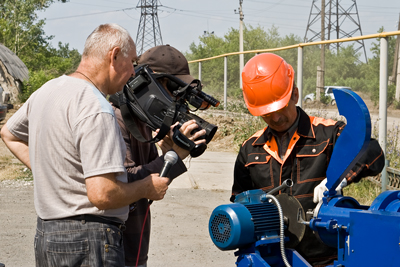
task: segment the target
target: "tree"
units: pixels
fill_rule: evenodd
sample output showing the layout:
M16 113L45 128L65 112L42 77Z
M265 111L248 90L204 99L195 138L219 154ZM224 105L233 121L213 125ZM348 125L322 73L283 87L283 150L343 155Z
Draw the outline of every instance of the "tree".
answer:
M372 43L371 51L373 56L369 61L369 66L365 66L363 69L363 75L371 82L367 85L367 89L371 96L371 100L372 100L377 104L379 100L379 84L380 62L380 38L377 38L375 42ZM388 66L393 66L394 57L396 44L396 39L392 36L388 38ZM388 88L388 97L387 97L389 105L394 102L395 92L395 85L389 85ZM384 27L381 27L378 31L378 33L384 32ZM388 72L388 74L392 72Z
M199 44L192 43L190 46L190 52L185 54L189 60L210 57L226 53L235 52L239 51L239 30L231 28L223 38L215 35L204 35L199 37ZM255 27L244 25L244 51L279 47L299 43L301 39L293 35L283 37L282 39L279 35L277 27L273 26L266 31L260 26ZM214 93L222 94L224 76L224 61L222 57L211 61L206 61L202 63L202 83L207 86L206 88ZM241 95L241 90L239 84L240 77L239 68L239 56L228 56L228 94L232 96L237 96ZM295 62L297 61L297 51L284 51L279 53L288 57L288 60ZM193 75L199 72L197 65L191 66ZM246 62L256 54L245 54L244 58Z
M22 100L27 99L31 93L41 86L45 82L50 79L71 71L79 64L80 56L78 50L70 50L68 44L63 45L59 43L58 49L52 47L49 42L54 36L46 36L42 26L46 25L44 20L38 20L37 12L47 8L56 0L0 0L0 42L14 52L27 66L30 73L30 80L24 83L24 91L22 95ZM68 0L58 0L64 3Z
M54 1L50 0L29 0L23 1L19 0L13 1L7 0L3 0L0 9L0 23L2 30L0 33L0 41L18 56L23 58L27 51L31 50L33 46L41 45L52 37L45 37L42 28L45 22L42 20L37 21L38 17L36 11L45 9Z
M38 66L31 68L29 81L24 84L25 86L23 94L21 94L21 101L25 101L33 92L42 86L46 82L63 74L68 74L72 72L76 69L80 62L81 56L76 49L70 50L68 44L63 45L60 41L58 44L58 49L49 47L48 50L41 54L41 57L36 60L39 62Z
M190 46L190 50L192 51L192 55L188 54L187 57L190 61L191 58L205 58L210 57L224 53L224 42L223 38L218 37L213 34L206 33L199 37L200 43L196 46L193 42ZM204 73L205 79L202 79L202 83L209 88L221 88L221 84L223 87L223 76L221 80L221 74L223 75L223 59L221 58L215 60L207 61L202 64L202 73ZM198 74L198 68L196 64L192 73L197 72ZM220 69L222 65L222 70Z

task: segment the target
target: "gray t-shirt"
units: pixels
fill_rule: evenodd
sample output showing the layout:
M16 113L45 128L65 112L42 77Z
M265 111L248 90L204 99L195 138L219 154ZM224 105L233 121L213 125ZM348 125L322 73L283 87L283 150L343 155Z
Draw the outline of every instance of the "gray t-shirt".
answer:
M127 182L126 170L123 166L126 152L126 147L111 106L101 92L91 84L83 80L67 76L62 76L48 82L35 92L31 96L25 103L7 122L7 126L11 134L29 143L29 156L34 179L34 201L37 214L41 219L57 219L82 214L94 214L110 217L117 217L125 221L128 215L128 206L119 209L99 210L88 200L85 184L85 178L108 173L117 173L117 180Z

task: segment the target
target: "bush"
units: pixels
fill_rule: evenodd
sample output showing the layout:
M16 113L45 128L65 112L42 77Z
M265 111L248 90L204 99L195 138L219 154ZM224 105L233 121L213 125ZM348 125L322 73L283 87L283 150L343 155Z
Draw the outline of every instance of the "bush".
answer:
M398 101L394 100L393 105L395 109L400 109L400 101Z
M323 94L325 93L321 93L320 98L320 102L327 105L330 104L332 100L330 96L328 95Z
M380 186L372 182L365 178L358 183L354 183L348 186L343 189L343 195L352 197L358 201L361 205L365 205L369 206L377 196L381 193L381 189Z
M56 76L43 70L38 70L40 71L31 72L29 80L24 86L22 93L22 94L19 95L20 99L21 102L25 102L33 92L34 92L38 89L45 83L51 79L55 78Z

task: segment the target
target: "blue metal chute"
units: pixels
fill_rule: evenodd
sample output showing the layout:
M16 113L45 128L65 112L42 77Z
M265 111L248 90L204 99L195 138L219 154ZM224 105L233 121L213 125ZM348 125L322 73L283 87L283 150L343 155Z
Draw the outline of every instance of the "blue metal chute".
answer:
M326 186L328 189L328 196L334 196L336 193L335 189L363 154L368 147L371 135L371 121L369 112L365 103L357 94L350 90L346 89L333 89L339 113L346 118L347 122L345 129L341 132L340 136L336 142L327 171L327 181Z

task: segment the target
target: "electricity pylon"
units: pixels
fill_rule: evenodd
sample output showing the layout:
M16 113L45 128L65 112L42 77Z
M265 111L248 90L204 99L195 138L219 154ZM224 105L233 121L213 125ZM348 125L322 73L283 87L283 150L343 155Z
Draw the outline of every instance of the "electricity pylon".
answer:
M138 28L136 40L136 46L138 55L141 55L143 52L152 47L163 44L157 10L159 5L162 3L158 4L160 0L140 0L138 3L137 8L141 8L141 15Z
M353 37L354 34L362 35L361 25L357 7L356 0L325 0L325 10L324 15L325 21L324 34L324 38L321 38L321 14L322 12L321 1L317 0L312 0L312 5L307 26L306 33L304 39L305 42L312 42L318 40L329 40ZM363 40L356 40L357 44L355 46L355 51L363 50L366 62L367 62L367 58L365 46ZM335 45L338 53L340 47L343 43L330 44Z

